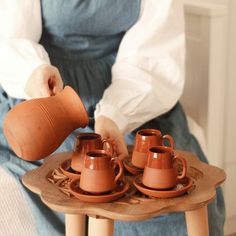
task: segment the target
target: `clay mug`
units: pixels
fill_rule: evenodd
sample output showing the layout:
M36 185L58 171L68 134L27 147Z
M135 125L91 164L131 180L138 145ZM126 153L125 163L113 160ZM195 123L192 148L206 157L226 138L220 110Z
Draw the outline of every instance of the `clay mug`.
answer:
M159 146L163 145L163 147L166 140L169 143L170 147L174 149L174 141L171 135L162 135L161 131L156 129L141 129L143 130L139 130L136 134L134 146L133 150L132 155L131 163L135 166L139 168L144 169L147 159L147 154L150 148L154 146Z
M18 157L30 161L38 160L46 157L56 150L71 132L78 128L87 126L89 119L86 110L80 98L74 90L67 85L63 90L54 96L28 100L21 103L12 108L7 114L4 120L3 129L4 133L9 144Z
M156 146L151 148L150 149L148 153L148 154L146 166L145 166L142 180L144 185L150 188L157 189L166 189L173 188L179 182L177 181L186 177L187 167L186 160L179 155L174 155L174 152L172 148L164 146ZM176 160L177 161L182 163L182 172L179 176L177 165L175 165Z
M108 151L112 156L113 154L113 147L111 142L105 139L102 139L101 135L100 135L96 133L79 133L76 138L74 150L72 154L71 163L71 168L76 171L81 172L84 162L84 158L87 152L90 151L98 149L103 150L101 149Z
M117 181L121 179L123 175L123 166L120 160L111 156L109 153L104 150L94 150L87 153L84 159L84 165L81 173L80 182L80 188L85 191L96 194L104 193L112 190L116 187ZM115 174L115 170L118 165L119 169L118 174Z

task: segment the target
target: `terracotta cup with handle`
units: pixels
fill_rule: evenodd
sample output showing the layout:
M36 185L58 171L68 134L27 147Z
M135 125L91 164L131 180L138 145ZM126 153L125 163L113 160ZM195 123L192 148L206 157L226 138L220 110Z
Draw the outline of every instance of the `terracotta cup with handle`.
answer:
M80 188L85 191L90 193L99 194L111 191L117 186L117 181L121 179L123 175L123 166L121 161L117 158L112 157L109 153L104 150L94 150L87 153L84 159L84 165L81 173L80 182ZM120 169L116 175L115 169L117 169L117 165Z
M161 131L156 129L141 129L143 130L139 130L136 134L133 152L132 153L132 157L131 161L133 165L139 168L144 169L145 165L147 161L147 154L150 148L154 146L158 146L165 145L166 140L167 141L172 149L174 149L174 142L173 137L167 134L166 135L162 135Z
M71 163L71 168L77 172L81 172L84 164L84 159L86 155L86 153L90 151L99 149L100 150L104 150L108 152L112 155L113 155L113 147L111 142L107 140L102 138L100 134L94 133L90 132L92 133L82 133L78 134L76 138L74 150L72 154Z
M157 189L166 189L173 188L179 182L177 181L186 177L187 167L187 165L185 159L179 155L174 155L174 152L172 148L164 146L156 146L151 148L150 149L148 153L148 154L146 166L145 166L142 180L144 185L150 188ZM181 162L182 166L182 172L179 176L177 165L174 165L176 161Z

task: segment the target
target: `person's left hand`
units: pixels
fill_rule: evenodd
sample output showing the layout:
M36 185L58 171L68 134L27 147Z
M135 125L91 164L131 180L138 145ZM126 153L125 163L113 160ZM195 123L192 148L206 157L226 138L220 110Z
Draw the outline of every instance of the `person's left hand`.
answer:
M116 123L107 117L103 116L100 116L96 119L95 124L95 132L100 134L102 137L103 138L109 140L113 145L114 151L119 158L121 160L125 158L128 154L127 146L125 142L124 138Z

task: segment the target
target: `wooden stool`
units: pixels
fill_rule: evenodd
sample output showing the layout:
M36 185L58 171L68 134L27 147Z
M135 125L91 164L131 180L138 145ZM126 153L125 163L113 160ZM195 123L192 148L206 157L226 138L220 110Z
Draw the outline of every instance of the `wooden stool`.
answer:
M176 150L175 152L180 154L187 162L188 168L187 175L194 180L194 188L191 189L190 192L179 197L162 199L142 197L133 185L125 196L113 202L107 203L86 203L74 198L69 197L62 192L53 184L48 181L47 177L54 169L59 167L61 163L71 157L71 153L64 153L56 154L47 158L42 166L25 174L22 178L24 185L32 191L40 196L43 202L53 210L65 213L66 217L66 236L83 236L85 233L85 217L89 214L89 235L92 236L98 235L109 236L113 234L113 228L114 220L131 221L145 220L165 213L176 212L185 212L188 234L192 236L205 236L209 235L207 211L207 206L214 198L216 194L215 190L226 178L225 172L221 169L204 163L198 160L196 156L188 152ZM131 181L133 177L126 177Z

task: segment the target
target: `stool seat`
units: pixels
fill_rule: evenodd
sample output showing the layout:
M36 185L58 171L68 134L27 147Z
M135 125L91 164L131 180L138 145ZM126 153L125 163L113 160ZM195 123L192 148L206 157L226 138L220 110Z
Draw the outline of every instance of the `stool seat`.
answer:
M42 166L34 170L27 172L22 178L24 185L32 191L39 195L44 203L52 209L66 214L66 232L70 235L76 235L83 228L84 220L81 216L90 215L90 220L94 226L89 226L90 231L90 235L96 234L96 227L103 227L98 230L104 230L104 235L109 235L112 231L113 220L130 221L145 220L165 213L174 212L185 212L187 222L187 226L189 235L208 235L207 206L214 198L216 194L216 187L220 185L226 178L225 172L221 169L217 167L209 165L198 160L198 158L192 153L176 149L175 153L180 155L187 161L187 176L194 181L194 186L188 193L181 196L167 199L149 198L142 194L132 185L129 191L121 198L113 202L105 203L86 203L74 198L69 197L58 189L54 184L50 183L47 179L48 174L52 172L55 168L59 168L60 164L71 157L71 152L61 153L50 156L46 158ZM132 183L133 176L125 176L128 181Z

